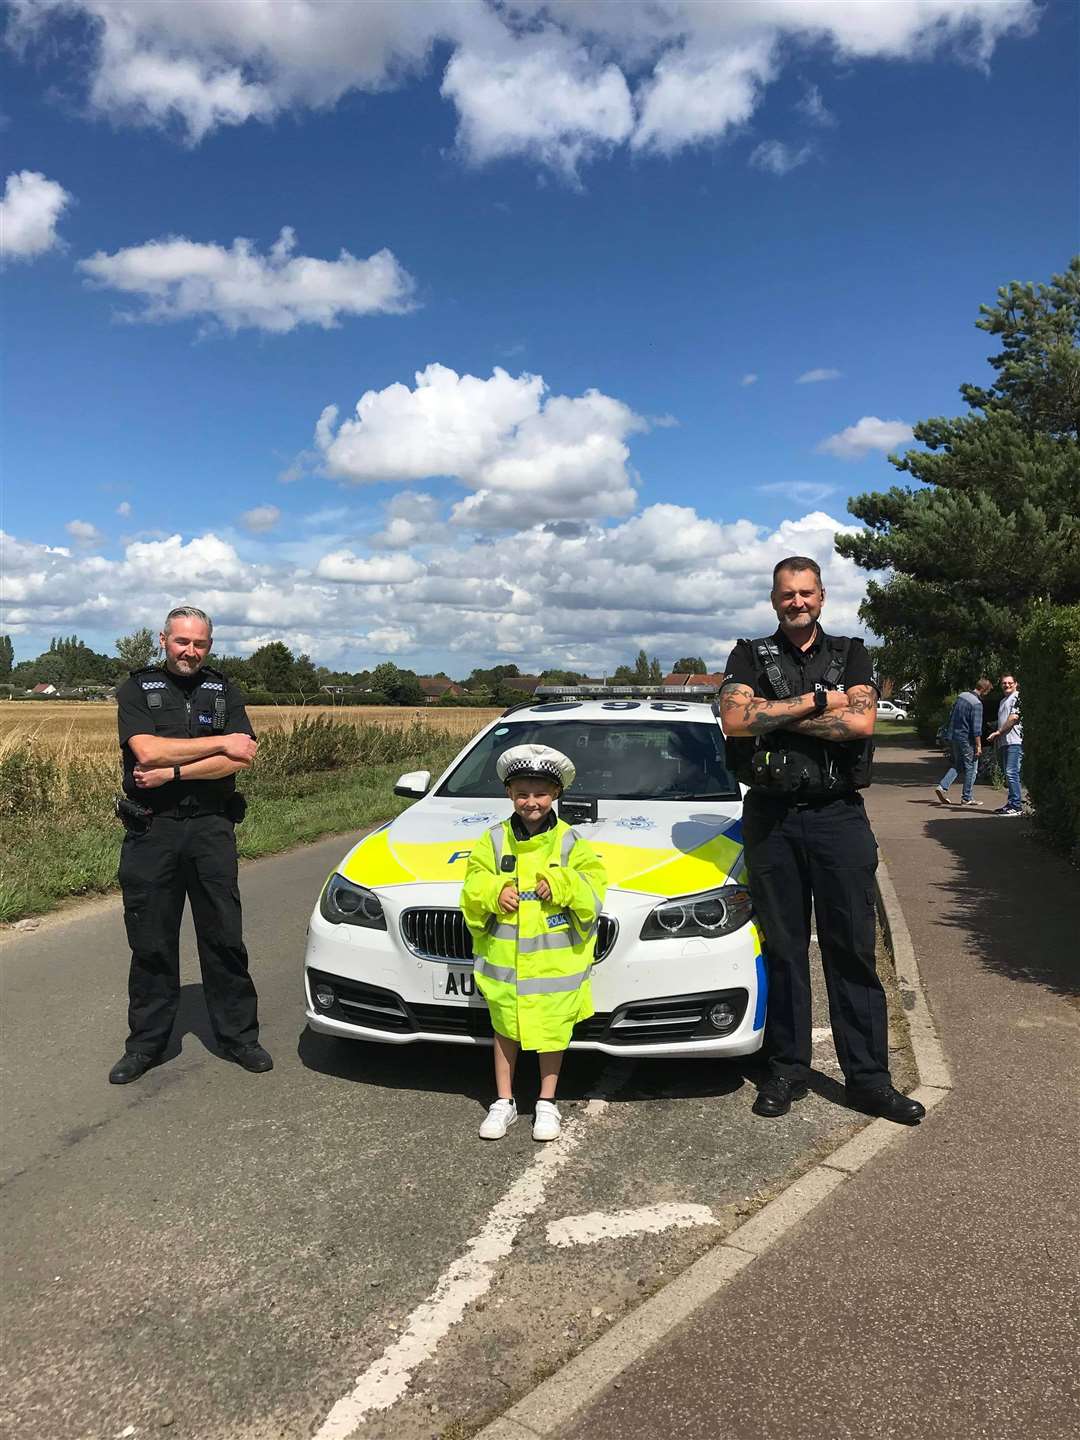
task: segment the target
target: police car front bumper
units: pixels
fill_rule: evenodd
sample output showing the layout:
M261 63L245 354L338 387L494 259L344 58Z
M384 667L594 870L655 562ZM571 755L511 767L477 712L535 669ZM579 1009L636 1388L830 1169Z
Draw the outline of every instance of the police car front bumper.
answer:
M596 1015L577 1027L569 1048L624 1056L712 1058L752 1054L761 1048L767 988L759 938L752 922L732 934L713 940L638 940L642 924L658 897L610 891L607 908L618 922L617 936L605 958L594 965L591 980ZM491 1045L492 1035L486 1004L472 988L470 962L416 954L402 938L401 911L423 904L452 908L460 893L458 887L407 887L408 893L380 890L387 930L329 923L316 908L310 921L305 962L305 1011L308 1024L319 1033L386 1044L434 1043L464 1045ZM452 974L463 992L447 1002L447 981Z

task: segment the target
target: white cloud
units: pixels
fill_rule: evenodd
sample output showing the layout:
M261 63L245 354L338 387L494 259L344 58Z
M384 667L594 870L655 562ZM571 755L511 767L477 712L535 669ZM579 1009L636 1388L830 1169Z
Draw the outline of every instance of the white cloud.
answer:
M73 519L66 523L64 528L79 547L86 548L101 544L105 537L92 523L79 519Z
M911 426L900 420L883 420L876 416L864 416L853 425L820 441L817 450L844 459L860 459L872 451L889 452L912 441L914 436Z
M720 139L732 128L745 123L755 110L762 90L774 74L772 39L755 37L743 43L735 43L722 50L702 52L696 45L665 53L639 92L641 111L632 146L669 155L686 146Z
M3 197L0 201L0 255L4 260L31 259L55 247L60 243L55 228L60 216L73 197L61 185L36 171L24 170L8 174Z
M261 505L245 511L241 516L241 524L252 533L264 533L274 529L281 517L281 512L279 508L273 505Z
M749 162L753 167L778 176L783 176L807 162L815 153L814 147L808 143L795 148L781 141L771 140L759 143L751 153Z
M865 589L865 574L833 553L834 534L855 529L818 510L768 529L745 518L723 523L686 506L658 503L614 524L536 525L480 542L447 528L418 555L330 545L314 563L296 563L284 545L263 544L258 563L242 560L234 546L212 534L129 543L121 559L4 538L5 633L35 636L74 630L103 646L135 623L157 627L169 606L183 601L200 605L213 615L220 648L245 655L269 639L282 638L295 650L357 669L392 654L408 655L410 666L461 673L502 656L527 666L546 662L599 672L632 657L642 643L666 665L693 650L721 663L737 635L766 633L775 624L768 601L772 564L789 553L813 554L822 563L829 592L827 624L838 633L860 632L856 611Z
M445 536L445 523L442 516L442 507L436 498L430 495L406 490L394 497L386 504L386 527L371 537L370 542L373 546L386 549L401 549L431 542Z
M825 105L819 88L815 85L808 85L803 96L795 107L810 123L823 128L834 126L837 122L834 116Z
M447 475L475 492L453 507L454 523L480 529L517 529L534 521L566 517L586 518L629 513L637 499L628 467L628 436L647 427L647 422L622 402L592 389L577 397L549 395L542 377L524 374L515 378L497 366L486 381L433 363L415 377L414 390L398 382L380 391L366 391L357 404L354 418L337 423L337 407L327 407L320 417L314 435L328 474L357 484L384 481L413 482Z
M1039 14L1033 0L765 0L704 4L697 0L626 0L602 6L587 0L427 0L423 5L377 0L349 6L336 0L290 0L289 5L267 5L264 0L79 0L12 0L14 37L23 39L78 10L96 21L89 81L91 105L113 118L149 125L178 125L193 143L219 126L270 120L289 109L330 107L351 90L375 91L405 84L427 69L434 53L449 52L441 93L457 109L459 150L476 162L520 154L571 175L581 161L621 145L662 154L722 139L750 119L768 82L801 51L825 48L841 61L912 59L949 51L967 62L985 65L1003 36L1030 31ZM823 125L828 114L816 89L809 88L799 108L811 123Z
M200 317L234 332L245 327L285 334L301 324L336 325L342 317L380 313L402 313L410 308L414 282L389 250L382 250L363 261L343 249L335 261L294 254L297 237L287 225L267 255L261 256L247 239L237 238L230 248L173 237L119 250L113 256L100 252L78 264L94 283L143 299L143 309L131 318L158 321Z
M771 493L782 494L790 500L799 504L819 504L837 489L835 485L806 481L783 481L760 485L757 489L762 493Z
M319 560L314 572L318 577L332 582L368 585L384 585L404 583L417 578L424 572L421 565L406 555L377 556L365 558L357 557L350 549L343 549L326 555Z
M512 154L528 154L572 177L581 161L600 149L627 140L634 126L633 104L625 77L615 64L597 65L587 52L550 33L537 39L522 39L495 56L460 49L449 61L442 85L442 95L454 101L459 113L458 144L469 159L478 164Z
M825 382L841 378L842 372L837 369L827 368L815 368L807 371L799 375L795 383L800 384L808 384Z
M744 387L748 387L757 383L759 378L758 374L754 372L747 372L742 377L739 383Z
M121 517L126 518L130 517L132 513L132 508L131 503L125 500L120 503L116 508L116 514Z

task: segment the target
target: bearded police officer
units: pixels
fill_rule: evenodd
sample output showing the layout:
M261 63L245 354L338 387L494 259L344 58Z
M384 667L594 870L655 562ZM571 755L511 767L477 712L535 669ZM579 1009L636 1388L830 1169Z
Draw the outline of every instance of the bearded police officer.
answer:
M719 706L731 766L749 790L744 803L743 832L752 898L764 932L769 988L764 1051L770 1068L752 1109L760 1116L779 1117L807 1093L811 1059L811 995L808 957L812 899L837 1055L845 1077L848 1103L860 1111L911 1125L924 1117L924 1108L892 1087L888 1064L887 1006L875 963L874 877L878 850L858 791L869 783L877 694L868 654L860 640L828 636L818 622L826 595L816 561L793 555L775 566L771 599L780 627L769 638L739 641L728 660Z
M216 1038L227 1055L252 1073L271 1070L272 1058L258 1042L257 998L243 941L234 825L243 815L243 798L236 792L235 775L250 765L258 748L240 694L222 674L204 665L212 640L212 621L198 608L182 606L170 611L160 637L165 666L134 671L118 692L118 725L123 757L125 796L116 805L126 829L119 868L128 938L132 952L129 985L129 1032L124 1055L110 1071L109 1082L122 1085L138 1079L159 1057L168 1042L179 1003L179 932L185 897L190 901L208 1012Z

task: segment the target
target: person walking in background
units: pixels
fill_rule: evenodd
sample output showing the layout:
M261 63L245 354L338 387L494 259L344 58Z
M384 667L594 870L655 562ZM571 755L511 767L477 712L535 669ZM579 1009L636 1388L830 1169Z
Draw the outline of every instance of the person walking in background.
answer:
M947 793L958 776L962 778L961 807L979 807L983 803L973 798L973 788L979 759L982 752L983 698L992 688L991 680L980 676L973 690L962 692L954 703L944 732L951 749L952 765L934 791L939 803L948 806L952 804Z
M997 727L987 739L996 744L999 760L1007 785L1007 802L993 813L1005 816L1017 816L1022 814L1021 772L1023 751L1023 739L1018 686L1014 676L1007 674L1002 676L1000 681L1003 697L998 708Z

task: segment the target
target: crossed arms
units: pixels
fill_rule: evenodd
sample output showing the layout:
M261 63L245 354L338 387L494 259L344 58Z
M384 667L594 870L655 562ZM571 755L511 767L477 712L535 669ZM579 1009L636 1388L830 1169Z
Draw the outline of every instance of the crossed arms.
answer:
M755 696L750 686L737 683L725 685L720 696L720 718L725 735L732 737L753 737L781 729L814 736L823 740L844 741L866 738L873 734L876 712L876 689L870 684L857 685L844 692L826 691L827 708L817 714L813 692L776 701Z
M257 743L250 735L241 732L193 738L169 739L152 734L133 735L126 741L135 758L134 777L137 788L154 788L171 780L174 765L182 767L182 778L188 780L208 780L225 778L249 767L257 752Z

